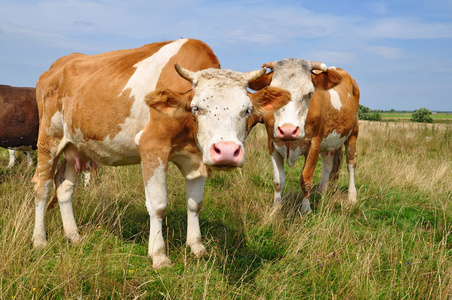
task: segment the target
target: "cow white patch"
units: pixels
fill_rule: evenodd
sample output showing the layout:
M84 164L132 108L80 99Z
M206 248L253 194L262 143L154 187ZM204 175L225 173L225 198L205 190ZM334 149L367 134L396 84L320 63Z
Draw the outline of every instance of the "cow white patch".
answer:
M143 130L139 132L135 137L135 145L137 145L138 147L139 143L142 133L144 132Z
M112 140L108 136L101 143L104 149L106 147L112 150L107 154L113 159L109 162L104 163L114 165L118 164L133 163L139 162L139 155L135 146L136 136L139 131L143 129L145 125L149 122L150 116L149 109L144 101L145 96L149 93L155 90L156 86L161 74L162 70L173 56L177 54L187 39L181 39L166 45L151 56L133 65L136 69L134 73L130 78L119 96L122 96L126 90L130 89L130 97L134 97L134 101L132 105L129 117L120 125L122 129ZM125 161L122 153L127 153L128 158ZM95 148L95 145L90 146Z
M337 133L335 129L333 132L328 135L325 139L323 139L321 144L320 151L322 152L329 151L327 152L333 151L342 146L348 136L341 137L341 134Z
M298 147L293 150L289 150L289 152L287 148L284 144L282 147L277 147L277 146L274 142L273 144L274 146L276 151L282 156L288 165L288 166L292 167L298 159L301 152L299 147L298 149Z
M121 94L127 89L131 89L130 95L135 97L136 100L143 101L146 95L154 90L156 86L162 70L168 62L180 49L187 39L180 39L178 40L166 45L153 55L134 65L136 69L135 73L131 77L121 93Z
M342 106L339 95L334 89L330 89L329 91L330 95L331 103L334 108L338 110L340 110Z

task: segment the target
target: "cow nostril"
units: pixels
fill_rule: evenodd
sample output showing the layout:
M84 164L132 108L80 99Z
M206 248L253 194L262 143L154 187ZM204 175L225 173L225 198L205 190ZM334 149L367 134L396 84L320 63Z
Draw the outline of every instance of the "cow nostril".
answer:
M234 157L238 157L239 156L241 151L240 150L240 146L234 153Z
M214 145L214 150L217 154L221 154L221 150L217 147Z

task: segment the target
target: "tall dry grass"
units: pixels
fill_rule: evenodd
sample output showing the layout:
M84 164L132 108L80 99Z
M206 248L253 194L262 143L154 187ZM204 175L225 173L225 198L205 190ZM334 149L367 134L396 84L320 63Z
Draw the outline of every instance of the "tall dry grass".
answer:
M102 168L95 182L86 188L78 187L74 201L76 217L83 238L79 245L74 246L65 241L58 209L48 211L46 218L49 246L43 250L33 250L31 242L34 219L34 210L31 180L33 169L27 168L25 160L12 170L6 170L6 150L0 158L0 295L0 299L220 299L450 299L452 295L452 213L450 208L452 199L452 178L450 170L452 157L452 129L450 125L427 125L360 122L356 179L359 200L354 206L347 203L347 169L343 166L337 185L330 186L329 192L324 196L312 193L313 212L307 216L300 215L301 190L298 185L303 161L299 161L293 169L286 167L287 179L282 210L272 209L273 197L272 173L264 128L259 126L252 133L246 145L246 164L243 169L225 173L216 173L207 181L201 218L201 230L209 255L199 260L193 257L185 245L186 233L186 205L184 201L184 179L172 165L168 181L168 210L164 229L169 255L175 266L155 272L146 256L149 228L149 218L145 206L140 166ZM320 161L314 179L316 185L320 180Z

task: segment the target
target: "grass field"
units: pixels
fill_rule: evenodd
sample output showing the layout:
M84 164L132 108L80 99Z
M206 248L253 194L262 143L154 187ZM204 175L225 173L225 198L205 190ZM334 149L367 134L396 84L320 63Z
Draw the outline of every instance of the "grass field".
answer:
M409 122L411 121L412 113L413 112L380 112L383 121ZM434 120L434 123L448 124L452 124L452 113L433 113L432 116Z
M16 167L7 170L7 152L2 150L0 158L0 299L452 299L452 126L447 124L431 124L360 122L356 179L359 201L354 205L347 205L347 172L344 164L338 181L324 197L314 193L311 198L313 212L307 216L300 215L301 190L298 185L302 161L293 168L287 168L287 182L283 208L279 211L272 211L273 195L271 163L266 148L266 135L262 126L254 129L246 145L247 160L244 168L236 171L215 173L206 183L203 209L200 217L203 240L210 255L197 260L185 246L186 230L186 206L184 202L184 181L175 166L171 166L168 182L169 204L164 226L169 255L174 267L155 271L150 260L146 257L149 228L140 166L101 168L96 181L86 188L77 187L74 203L76 217L83 239L76 247L64 240L59 209L53 209L46 214L48 248L34 251L31 241L34 222L33 188L30 181L34 170L27 167L24 157ZM320 180L320 161L314 179L317 185Z

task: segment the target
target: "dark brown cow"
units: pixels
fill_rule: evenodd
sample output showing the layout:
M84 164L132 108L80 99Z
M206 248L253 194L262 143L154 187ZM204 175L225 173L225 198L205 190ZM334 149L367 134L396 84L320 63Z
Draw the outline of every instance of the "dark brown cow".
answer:
M17 150L26 152L29 166L33 163L29 151L36 150L39 124L38 111L36 101L36 92L35 88L27 87L15 87L7 85L0 85L0 147L9 149L10 159L8 167L12 167L15 162L15 151Z
M275 110L288 102L289 96L286 91L270 87L253 94L248 93L246 89L249 81L254 80L265 74L265 69L246 73L220 69L220 63L210 47L198 40L182 39L171 42L156 43L133 49L115 51L92 56L76 53L58 59L37 81L37 99L40 118L40 128L38 142L38 163L34 178L36 202L36 220L33 239L34 247L46 246L44 215L46 204L50 196L51 183L56 175L56 192L62 216L65 236L76 244L80 239L72 208L72 196L75 188L77 173L84 168L88 161L104 165L115 166L141 163L145 185L146 205L150 215L150 231L148 255L152 257L155 268L171 265L166 253L162 225L167 206L166 176L169 162L175 163L185 177L188 212L187 244L197 257L206 251L201 239L199 216L203 195L204 182L210 171L209 167L217 169L228 169L242 166L244 162L244 146L246 121L252 114ZM56 171L59 157L64 154L67 161L60 170Z
M354 182L354 172L356 164L356 142L358 134L358 119L359 89L354 79L346 72L339 68L328 68L323 63L306 61L301 59L287 59L276 62L267 63L262 66L269 67L272 71L249 86L254 89L259 89L265 86L281 87L291 93L291 101L285 106L271 114L266 114L263 119L268 133L268 144L274 171L274 184L275 190L274 203L277 207L280 203L283 189L285 184L284 161L291 167L300 156L305 155L306 161L301 175L300 182L303 193L302 212L307 213L311 211L309 199L315 167L320 153L322 160L322 177L319 189L325 191L330 177L337 177L342 155L342 145L345 145L349 176L349 183L348 198L353 204L356 200L356 190Z

